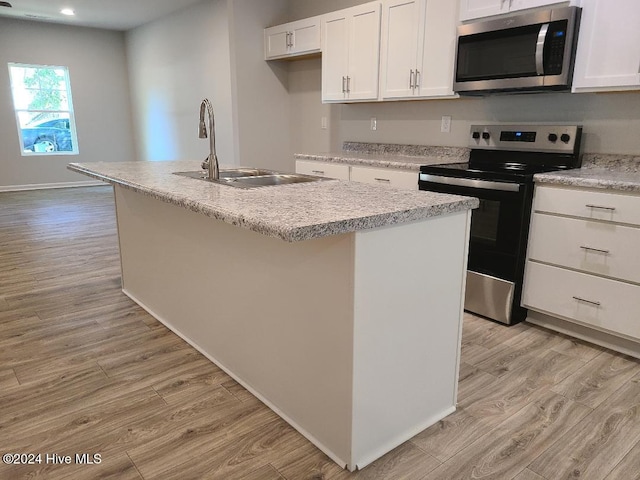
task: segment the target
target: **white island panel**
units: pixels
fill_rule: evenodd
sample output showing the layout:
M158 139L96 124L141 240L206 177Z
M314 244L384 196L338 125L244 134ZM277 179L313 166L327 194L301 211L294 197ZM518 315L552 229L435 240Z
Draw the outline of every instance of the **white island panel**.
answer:
M123 276L123 291L240 382L339 464L353 470L367 464L455 410L464 281L470 209L408 223L290 243L234 226L116 185L115 190Z

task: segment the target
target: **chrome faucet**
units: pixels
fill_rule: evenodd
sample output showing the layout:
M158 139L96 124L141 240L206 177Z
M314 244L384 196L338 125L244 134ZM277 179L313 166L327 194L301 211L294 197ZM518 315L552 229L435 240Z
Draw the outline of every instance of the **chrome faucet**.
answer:
M209 138L210 142L210 152L208 157L202 164L202 168L208 170L208 180L219 180L219 166L215 146L214 113L211 102L206 97L202 102L200 107L199 130L199 138ZM207 132L207 128L205 124L205 108L208 115L209 123L209 132Z

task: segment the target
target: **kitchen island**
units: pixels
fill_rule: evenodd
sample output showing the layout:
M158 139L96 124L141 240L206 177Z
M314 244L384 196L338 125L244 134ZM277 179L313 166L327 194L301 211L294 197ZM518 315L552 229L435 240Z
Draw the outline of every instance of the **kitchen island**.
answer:
M113 184L114 188L122 268L122 291L233 377L339 464L352 470L361 468L455 410L470 213L479 204L476 199L428 192L408 191L334 180L247 189L241 189L178 176L172 173L199 169L199 161L69 164L70 169Z

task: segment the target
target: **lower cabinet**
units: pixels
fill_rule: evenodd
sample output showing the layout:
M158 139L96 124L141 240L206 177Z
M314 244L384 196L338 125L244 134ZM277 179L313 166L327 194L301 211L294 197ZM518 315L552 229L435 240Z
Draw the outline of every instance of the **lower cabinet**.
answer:
M382 168L355 166L330 162L326 162L306 160L296 160L296 173L320 176L342 180L346 180L392 187L396 188L418 190L418 172L399 170L388 168Z
M327 162L323 162L300 160L296 160L296 173L311 175L344 180L350 180L350 165Z
M352 166L350 179L352 181L389 186L396 188L418 190L418 172L396 170L385 168L380 168Z
M631 194L609 193L604 190L536 185L522 303L528 309L627 339L640 341L640 258L636 252L640 241L640 196Z

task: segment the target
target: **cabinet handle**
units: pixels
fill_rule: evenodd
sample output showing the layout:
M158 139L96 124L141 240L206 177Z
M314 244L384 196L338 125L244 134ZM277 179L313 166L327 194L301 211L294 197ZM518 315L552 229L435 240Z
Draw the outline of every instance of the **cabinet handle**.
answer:
M415 88L414 85L414 71L412 68L410 71L409 88L411 90Z
M612 212L616 210L616 208L614 207L601 206L592 204L586 204L587 209L588 208L597 209L607 210Z
M345 93L346 93L346 78L344 75L342 78L342 92Z
M585 250L587 251L591 251L599 253L605 254L605 255L610 253L610 251L608 250L601 249L589 247L587 246L580 246L580 248Z
M293 37L294 36L293 32L288 32L288 47L292 47L291 48L294 46Z
M415 73L415 77L414 88L418 89L420 86L420 74L419 70L416 69Z
M351 80L350 76L347 76L346 79L347 79L347 83L346 92L349 93L350 93L350 84Z
M573 296L572 298L580 302L581 302L596 306L601 306L601 303L597 301L593 301L581 298L582 297Z
M326 174L325 173L324 171L316 170L312 170L312 173L322 175Z
M389 179L383 178L379 178L375 177L374 180L382 182L390 183L392 181Z

